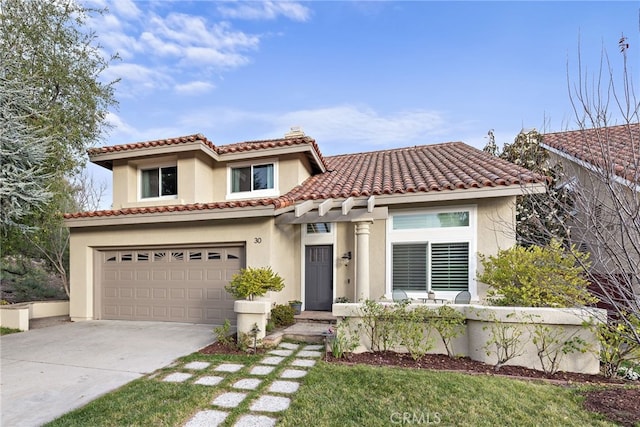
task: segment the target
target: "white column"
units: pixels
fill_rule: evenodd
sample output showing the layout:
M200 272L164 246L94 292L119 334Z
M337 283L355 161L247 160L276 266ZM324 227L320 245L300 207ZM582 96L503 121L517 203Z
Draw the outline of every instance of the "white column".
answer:
M356 231L356 285L357 299L370 299L370 275L369 256L370 250L369 246L370 222L358 222L355 229Z

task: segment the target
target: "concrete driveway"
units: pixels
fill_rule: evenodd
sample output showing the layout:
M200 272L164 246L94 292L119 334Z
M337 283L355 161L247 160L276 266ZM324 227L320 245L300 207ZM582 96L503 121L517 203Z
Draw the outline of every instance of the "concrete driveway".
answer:
M176 359L204 347L213 341L212 325L157 322L103 321L86 321L64 324L0 337L0 409L2 426L39 426L133 380L169 364Z

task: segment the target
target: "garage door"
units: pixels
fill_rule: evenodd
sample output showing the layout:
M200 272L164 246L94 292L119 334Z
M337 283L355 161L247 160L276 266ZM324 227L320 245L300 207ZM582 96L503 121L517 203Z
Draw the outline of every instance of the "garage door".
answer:
M225 291L224 287L244 265L244 249L240 247L207 247L182 249L177 248L121 250L100 252L102 263L100 272L98 309L102 319L119 320L144 320L219 324L228 319L235 323L235 314L233 310L233 297Z

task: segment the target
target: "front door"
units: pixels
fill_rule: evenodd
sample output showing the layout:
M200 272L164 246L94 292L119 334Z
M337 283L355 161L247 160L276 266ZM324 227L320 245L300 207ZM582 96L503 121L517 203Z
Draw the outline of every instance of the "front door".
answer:
M333 245L305 246L305 310L328 311L332 310L333 296Z

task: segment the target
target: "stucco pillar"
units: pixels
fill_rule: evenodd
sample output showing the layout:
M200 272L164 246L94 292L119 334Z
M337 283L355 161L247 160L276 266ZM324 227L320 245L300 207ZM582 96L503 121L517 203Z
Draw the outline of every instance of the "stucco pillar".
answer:
M358 222L355 229L356 235L356 299L370 299L370 294L369 254L370 252L369 242L370 228L369 230L370 222Z

